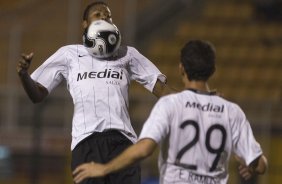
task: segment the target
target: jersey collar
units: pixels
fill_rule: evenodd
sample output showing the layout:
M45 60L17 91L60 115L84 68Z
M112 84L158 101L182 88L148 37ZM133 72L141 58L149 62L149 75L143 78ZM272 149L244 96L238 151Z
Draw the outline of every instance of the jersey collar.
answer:
M198 89L189 88L185 89L188 90L198 94L207 95L215 95L218 93L215 91L209 91L211 92L196 90Z

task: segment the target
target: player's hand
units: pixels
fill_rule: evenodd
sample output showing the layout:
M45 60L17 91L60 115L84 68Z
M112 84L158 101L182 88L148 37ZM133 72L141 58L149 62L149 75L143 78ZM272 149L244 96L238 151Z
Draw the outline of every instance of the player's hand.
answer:
M236 155L234 155L234 157L239 164L238 171L239 169L239 173L242 178L246 180L248 180L253 177L253 176L255 173L252 167L251 166L247 166L244 160L240 157Z
M88 163L82 164L76 168L73 172L74 180L75 183L79 183L84 180L84 179L93 177L98 178L96 177L101 177L105 176L105 168L103 164L99 164L94 162L92 162Z
M239 173L243 179L248 180L253 177L254 173L253 169L245 165L240 164L238 168L239 169Z
M34 53L27 54L23 53L21 56L21 58L18 63L17 68L16 68L19 75L21 75L25 73L27 73L28 70L30 66L31 61L33 57Z

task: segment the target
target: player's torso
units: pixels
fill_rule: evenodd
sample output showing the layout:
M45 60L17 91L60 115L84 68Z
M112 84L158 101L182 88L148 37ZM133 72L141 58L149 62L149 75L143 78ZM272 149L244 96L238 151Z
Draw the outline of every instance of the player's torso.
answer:
M69 69L68 84L70 88L70 91L74 93L74 97L76 97L78 91L84 95L87 95L94 87L96 92L101 93L104 95L106 94L104 93L110 89L112 90L108 92L116 92L114 91L126 92L130 81L129 80L128 73L126 69L126 64L127 66L126 60L120 59L115 61L105 60L98 60L89 55L79 55L76 59L78 61L72 60L69 65Z
M169 150L167 163L177 166L169 172L176 174L173 178L180 177L179 180L183 180L189 183L197 183L197 180L204 180L208 183L218 182L210 177L215 176L225 172L227 161L230 155L231 146L230 131L230 126L228 120L228 116L227 107L223 100L215 95L201 94L187 90L178 95L174 103L176 111L171 126L171 131L169 139Z
M76 130L82 131L84 135L86 132L84 127L90 127L86 129L92 132L95 128L97 132L109 128L123 128L125 123L129 123L129 117L127 109L128 107L128 88L130 81L127 69L127 64L128 62L127 57L120 58L116 60L100 60L96 59L83 50L80 52L68 52L68 76L66 76L69 91L72 96L74 105L74 114L73 123L76 127Z

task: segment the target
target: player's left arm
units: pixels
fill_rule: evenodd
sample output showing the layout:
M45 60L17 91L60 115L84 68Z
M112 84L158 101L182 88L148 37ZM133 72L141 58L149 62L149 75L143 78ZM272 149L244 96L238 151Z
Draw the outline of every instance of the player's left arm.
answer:
M154 89L153 87L153 92L152 92L155 96L159 98L166 95L177 92L178 90L172 88L164 82L163 82L158 79L155 84Z
M135 144L126 149L124 152L111 161L105 164L101 164L93 162L89 163L86 163L79 166L73 171L74 179L75 183L78 183L87 178L93 177L97 178L98 177L103 177L107 175L108 174L118 171L127 167L151 155L157 146L157 143L151 139L146 138L139 141Z
M263 155L261 155L252 162L248 165L246 165L244 161L240 158L237 156L235 156L235 158L239 163L240 164L238 170L239 168L239 173L243 179L247 180L251 178L255 175L265 174L264 173L266 172L268 166L268 162L265 156Z

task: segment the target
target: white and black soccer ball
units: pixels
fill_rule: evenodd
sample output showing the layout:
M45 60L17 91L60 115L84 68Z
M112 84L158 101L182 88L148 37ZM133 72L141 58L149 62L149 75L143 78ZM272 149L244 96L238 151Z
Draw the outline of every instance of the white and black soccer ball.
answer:
M110 57L117 51L120 46L121 40L121 35L118 29L115 25L103 20L99 20L91 23L89 27L85 31L83 37L83 44L92 55L97 58L102 59Z

